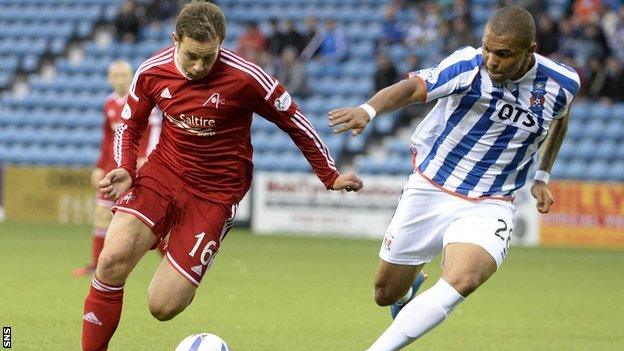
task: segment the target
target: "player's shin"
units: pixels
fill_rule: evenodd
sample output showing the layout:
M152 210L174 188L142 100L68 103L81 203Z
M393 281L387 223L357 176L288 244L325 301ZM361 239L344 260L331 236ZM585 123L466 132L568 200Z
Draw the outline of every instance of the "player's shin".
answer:
M464 299L452 286L442 279L439 279L437 283L429 289L417 296L402 309L392 324L367 351L390 351L399 350L412 342L441 323L451 312Z
M109 342L118 325L122 309L123 295L123 286L112 286L102 283L94 276L92 280L90 289L84 304L84 309L82 335L82 347L84 351L97 351L106 350Z

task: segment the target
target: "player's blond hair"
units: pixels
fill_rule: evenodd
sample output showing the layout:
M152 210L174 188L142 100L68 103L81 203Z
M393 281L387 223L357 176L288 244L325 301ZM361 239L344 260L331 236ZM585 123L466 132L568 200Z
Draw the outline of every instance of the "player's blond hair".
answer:
M204 1L194 0L183 6L177 18L176 27L176 32L180 41L186 36L198 41L202 42L214 40L223 41L226 35L225 15L218 6Z

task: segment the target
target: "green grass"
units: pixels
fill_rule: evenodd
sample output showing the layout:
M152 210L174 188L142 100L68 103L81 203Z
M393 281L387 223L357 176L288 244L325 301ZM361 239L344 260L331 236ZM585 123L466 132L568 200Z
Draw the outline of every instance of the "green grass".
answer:
M121 324L110 345L110 350L173 350L178 341L193 332L204 331L220 335L237 351L286 350L330 350L345 351L366 349L390 323L388 309L376 307L372 299L372 281L377 262L378 241L319 238L255 236L244 230L234 230L229 235L211 270L206 276L192 305L173 321L162 323L152 318L147 309L146 290L159 259L156 253L149 253L134 271L127 284ZM622 350L621 342L624 338L624 252L613 251L513 248L507 261L496 275L456 310L446 322L412 345L406 350ZM13 327L13 350L79 350L83 300L90 284L88 278L73 278L69 272L89 260L89 227L11 223L0 223L0 325ZM439 261L427 267L432 277L424 287L430 286L439 276Z

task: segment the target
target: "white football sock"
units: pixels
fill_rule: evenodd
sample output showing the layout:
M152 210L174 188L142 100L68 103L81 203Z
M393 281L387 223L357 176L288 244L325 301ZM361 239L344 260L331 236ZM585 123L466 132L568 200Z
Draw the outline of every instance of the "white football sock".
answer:
M412 342L442 322L458 304L465 299L447 282L440 278L436 284L416 297L403 307L392 324L367 351L392 351L399 350Z

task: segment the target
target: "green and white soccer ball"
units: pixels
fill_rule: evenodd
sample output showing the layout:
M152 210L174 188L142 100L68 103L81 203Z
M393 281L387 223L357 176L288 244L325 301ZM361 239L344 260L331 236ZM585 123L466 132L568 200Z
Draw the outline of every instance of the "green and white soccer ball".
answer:
M182 340L178 345L174 351L229 351L229 348L223 339L213 334L207 333L197 333L189 336Z

